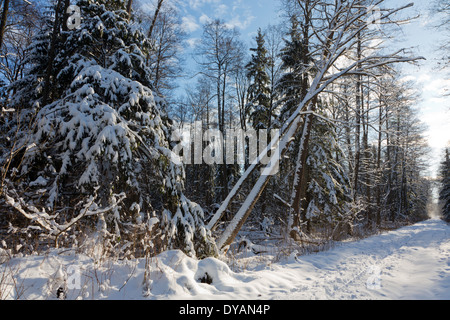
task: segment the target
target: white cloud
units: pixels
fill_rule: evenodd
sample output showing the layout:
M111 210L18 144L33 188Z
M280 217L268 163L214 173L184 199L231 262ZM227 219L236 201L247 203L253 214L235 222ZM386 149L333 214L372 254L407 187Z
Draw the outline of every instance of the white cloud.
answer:
M233 2L233 11L235 11L241 7L242 5L242 0L237 0Z
M212 21L212 20L208 15L204 14L202 14L199 19L199 22L202 24L206 24Z
M255 18L252 13L251 7L242 0L227 1L221 0L187 0L187 5L190 9L188 16L183 21L186 26L186 30L190 32L196 31L198 28L193 24L192 15L197 16L199 24L205 24L212 21L214 18L218 18L226 22L226 25L231 28L237 28L241 30L247 29L254 20ZM196 10L196 13L192 12Z
M226 14L228 10L228 6L224 4L220 4L215 10L215 16L217 17L221 17Z
M140 9L144 11L145 13L153 15L157 6L157 0L145 0L139 2ZM185 7L185 0L165 0L163 3L163 8L167 8L178 9Z
M243 30L245 30L252 22L255 18L255 17L251 15L248 15L242 19L240 15L235 15L230 21L226 22L227 27L232 28L237 28Z
M191 15L189 15L182 18L182 27L186 32L190 33L194 32L200 28L196 21L196 18Z
M196 47L197 45L201 40L202 39L196 38L189 38L191 39L187 39L186 42L188 45L190 49L192 49Z
M437 78L437 79L431 81L424 85L424 92L427 92L442 95L445 93L445 89L450 87L450 80L445 79L441 78Z
M191 8L196 10L200 8L204 5L207 4L211 4L216 3L216 4L221 2L221 0L189 0L189 4Z

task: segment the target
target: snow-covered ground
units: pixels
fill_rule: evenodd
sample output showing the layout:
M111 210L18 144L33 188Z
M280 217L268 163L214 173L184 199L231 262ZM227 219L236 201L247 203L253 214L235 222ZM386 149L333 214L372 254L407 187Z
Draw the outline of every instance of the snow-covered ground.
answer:
M249 268L234 273L224 261L210 258L200 261L189 258L179 251L166 252L147 262L143 259L131 261L101 261L69 251L55 250L44 256L16 257L0 265L0 299L55 299L59 287L66 287L66 299L213 299L217 300L326 299L450 299L450 226L441 220L433 219L421 223L360 241L341 243L329 251L297 257L293 254L287 259L271 262L263 257L250 254L239 263L247 263ZM211 283L202 283L201 279L207 280Z

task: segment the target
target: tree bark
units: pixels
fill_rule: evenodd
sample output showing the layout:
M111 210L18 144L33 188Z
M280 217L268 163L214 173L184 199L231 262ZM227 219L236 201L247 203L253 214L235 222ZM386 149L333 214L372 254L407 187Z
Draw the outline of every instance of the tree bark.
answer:
M69 29L67 23L69 18L69 14L67 12L68 8L70 5L70 0L64 0L63 20L62 29L64 31L68 31Z
M61 5L63 0L58 0L56 7L55 14L55 18L50 45L48 56L48 63L44 80L43 97L42 101L44 106L48 104L50 100L51 77L53 70L53 65L56 53L55 49L57 38L60 33L60 24L61 20L60 15L62 11Z
M361 135L361 115L362 93L361 95L362 89L362 84L361 75L357 75L356 86L356 126L355 149L355 156L354 179L354 190L356 194L358 191L359 175L360 167L361 145L360 141ZM358 33L357 58L359 61L361 58L361 48L360 33Z
M377 209L376 224L378 228L381 224L381 191L382 175L383 177L381 170L381 157L382 137L383 113L382 104L382 100L380 96L379 103L379 116L378 139L377 162L377 174L378 178L377 185L377 199L376 201L377 205Z
M155 25L164 0L158 0L157 8L156 8L154 16L149 30L148 37L149 38L153 37L152 36ZM129 0L130 2L133 0ZM131 8L131 5L130 6Z
M0 50L3 44L3 41L6 28L7 19L8 15L9 7L10 0L4 0L3 7L0 24Z
M128 14L129 17L131 17L131 13L133 0L128 0L126 10Z
M313 120L313 115L309 114L305 116L305 119L301 139L299 147L296 171L294 179L294 190L295 194L292 200L292 214L294 215L293 224L290 229L296 228L300 227L301 221L306 222L308 231L310 226L306 217L306 197L308 180L307 175L307 160L309 153L308 152ZM291 237L295 239L296 237L296 231L291 230ZM313 102L314 106L315 102Z

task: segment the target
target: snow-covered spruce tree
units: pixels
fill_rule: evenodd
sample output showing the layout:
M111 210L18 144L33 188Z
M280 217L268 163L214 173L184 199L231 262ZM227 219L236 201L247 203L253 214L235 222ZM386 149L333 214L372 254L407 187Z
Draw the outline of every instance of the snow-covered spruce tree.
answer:
M450 150L448 147L446 150L445 159L442 163L440 168L441 180L441 189L439 195L439 199L442 205L442 211L443 217L445 221L450 222Z
M336 159L344 159L343 152L338 144L336 135L331 124L327 121L323 120L319 117L315 117L309 148L309 155L306 163L308 167L308 174L305 204L301 206L305 209L304 217L308 223L319 228L330 227L335 231L331 234L335 238L339 238L344 231L351 232L350 228L354 219L354 212L350 178L349 179L348 173L340 163Z
M276 89L278 97L277 105L280 110L279 121L283 124L289 117L306 94L308 79L307 81L308 76L305 70L307 69L309 60L308 53L309 48L305 47L305 42L302 38L299 28L299 22L296 15L292 15L291 20L291 25L288 34L287 33L288 38L284 40L285 44L280 53L282 63L281 66L282 74L276 85Z
M270 79L267 70L271 62L265 45L264 35L259 28L256 38L257 47L249 49L253 52L251 60L246 67L247 71L247 76L250 80L250 84L248 90L248 98L249 102L247 106L247 111L254 130L267 129L271 126L272 116L272 110L270 110Z
M249 84L247 91L248 102L246 106L246 112L252 128L256 130L257 134L258 145L260 146L261 136L260 137L261 130L269 130L273 129L273 119L271 79L268 73L274 62L271 58L266 47L265 34L259 28L256 39L256 48L249 49L253 52L250 61L246 66L247 76ZM266 189L261 196L261 206L259 211L261 214L259 218L262 222L263 216L267 217L268 209L268 196L271 192ZM271 141L270 132L267 141Z
M109 237L111 245L117 245L135 255L151 252L156 253L168 249L180 249L192 256L203 257L216 254L216 247L204 226L202 209L183 195L184 168L171 161L170 142L172 125L165 112L164 102L153 93L149 70L145 63L145 57L151 48L150 41L130 20L123 0L105 1L81 0L76 3L81 10L81 25L76 30L58 30L49 103L42 106L42 73L35 71L45 69L44 59L29 58L35 65L25 79L30 79L16 84L17 102L30 99L38 112L34 132L27 142L27 148L20 169L20 178L13 182L15 191L6 193L7 201L12 207L56 239L73 234L77 229L81 232L96 231ZM39 48L43 38L51 39L45 31L36 38L34 48ZM45 52L36 52L37 56L45 56Z

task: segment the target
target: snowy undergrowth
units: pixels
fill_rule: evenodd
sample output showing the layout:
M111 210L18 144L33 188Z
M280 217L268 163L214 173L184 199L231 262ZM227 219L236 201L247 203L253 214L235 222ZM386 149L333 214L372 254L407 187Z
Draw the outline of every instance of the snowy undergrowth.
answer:
M1 266L0 298L5 299L46 299L54 300L60 298L71 299L157 299L186 298L200 296L206 298L234 291L239 283L246 283L254 278L248 275L233 273L226 263L214 258L208 258L200 261L187 256L179 250L167 251L151 259L149 265L144 259L126 260L109 260L97 261L88 256L76 253L72 250L51 250L47 255L33 255L22 257L14 257ZM146 270L149 278L147 291L144 287ZM20 291L17 284L20 283Z
M450 226L443 221L434 219L359 241L340 243L330 250L307 255L297 256L294 251L291 255L277 261L272 251L258 255L250 251L251 245L233 256L242 269L235 272L236 268L231 268L230 257L212 258L197 260L189 257L177 250L165 252L149 260L142 259L126 260L113 259L101 261L70 250L51 250L45 255L35 255L10 258L0 266L0 293L2 299L56 299L63 287L66 299L256 299L450 299ZM148 286L145 291L144 281Z

